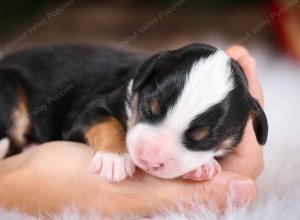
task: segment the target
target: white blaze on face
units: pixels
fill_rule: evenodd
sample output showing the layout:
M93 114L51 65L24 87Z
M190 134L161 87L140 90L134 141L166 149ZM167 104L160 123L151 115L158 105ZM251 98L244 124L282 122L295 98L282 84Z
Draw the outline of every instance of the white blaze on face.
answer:
M151 155L152 148L155 152L153 157L146 158L152 165L151 160L160 160L156 163L164 163L164 168L151 173L159 177L170 178L182 175L199 167L214 157L215 151L201 151L195 152L187 150L182 144L182 138L184 133L194 119L214 105L222 101L234 87L233 79L231 78L230 59L225 52L219 50L207 58L204 58L194 63L189 72L185 81L184 87L177 99L173 107L169 109L165 117L160 124L152 125L141 123L129 130L127 140L129 151L133 159L137 166L144 167L140 164L141 158L141 151L146 147L147 155ZM160 141L150 141L154 138L161 140L162 145L158 146ZM171 157L173 162L168 162ZM152 139L146 138L151 135ZM147 140L148 144L143 142ZM169 140L165 140L167 137Z
M214 105L222 101L233 88L233 84L231 77L230 61L228 56L223 51L219 50L214 54L206 59L202 59L195 63L192 67L189 74L187 74L187 78L183 89L174 106L169 111L166 118L163 122L162 126L167 128L179 136L186 130L193 119L198 115L204 112Z

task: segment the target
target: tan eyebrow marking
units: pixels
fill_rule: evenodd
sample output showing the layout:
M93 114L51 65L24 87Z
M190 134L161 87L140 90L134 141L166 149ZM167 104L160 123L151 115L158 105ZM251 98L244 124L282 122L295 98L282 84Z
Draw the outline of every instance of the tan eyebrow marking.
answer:
M150 104L150 109L152 113L157 115L158 114L160 113L161 106L158 100L156 99L151 99Z

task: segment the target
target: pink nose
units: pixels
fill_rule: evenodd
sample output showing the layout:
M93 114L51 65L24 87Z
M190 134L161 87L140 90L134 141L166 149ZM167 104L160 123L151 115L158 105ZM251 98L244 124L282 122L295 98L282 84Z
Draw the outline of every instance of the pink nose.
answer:
M170 159L175 157L174 153L174 149L176 149L176 145L174 143L173 138L167 131L163 130L150 129L145 131L145 135L139 137L136 145L135 146L135 156L136 160L143 169L151 171L160 171L164 170L168 168Z
M143 158L142 159L141 157L140 162L142 165L144 167L149 170L154 171L158 171L164 168L164 163L159 161L150 161Z

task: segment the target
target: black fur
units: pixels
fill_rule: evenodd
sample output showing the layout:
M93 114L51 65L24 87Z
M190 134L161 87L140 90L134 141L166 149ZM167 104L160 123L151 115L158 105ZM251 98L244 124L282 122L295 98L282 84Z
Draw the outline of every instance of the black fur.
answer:
M205 58L216 52L216 48L200 44L192 44L177 50L163 51L147 59L141 54L93 45L60 45L28 49L5 56L0 62L0 138L8 136L11 125L10 114L17 101L17 90L22 89L28 98L28 104L31 122L31 131L27 138L29 142L41 143L54 140L68 140L82 142L86 142L84 135L87 128L103 120L108 116L114 116L126 127L127 117L125 109L125 104L127 100L127 88L129 80L133 79L133 92L139 96L137 109L140 122L159 123L164 117L167 111L175 102L183 87L185 78L194 62L201 58ZM242 70L236 62L231 61L231 67L236 87L222 102L214 106L191 122L190 128L185 132L182 142L186 148L195 151L212 149L228 137L234 136L235 145L240 141L247 120L251 112L254 117L253 124L258 141L262 144L266 143L267 133L267 122L264 112L254 98L250 96L247 87L247 83ZM198 127L209 127L210 134L204 141L196 142L190 138L189 132ZM149 111L149 102L153 97L161 102L161 112L155 115ZM10 154L17 153L21 150L11 150ZM15 149L12 145L11 149Z
M266 117L262 109L255 99L249 93L246 79L242 69L235 60L230 60L230 64L235 87L223 101L212 107L204 113L200 115L192 121L189 127L181 138L183 146L192 151L218 149L217 147L228 138L232 139L232 147L236 146L241 140L247 122L250 114L253 116L253 123L255 132L258 142L262 145L266 143L268 129L268 125ZM208 45L196 44L192 44L177 50L169 51L164 51L153 56L144 62L137 70L134 87L134 90L140 95L138 107L139 113L139 120L148 123L158 123L163 120L167 111L171 108L176 101L184 85L184 81L193 63L202 58L206 58L215 53L217 49ZM208 129L210 134L204 139L200 141L196 141L192 139L190 133L199 128ZM154 114L150 112L149 101L153 99L159 100L161 104L161 109L160 114Z
M4 57L0 62L0 109L1 113L0 118L0 128L1 138L9 135L11 126L10 114L16 103L16 91L22 88L28 98L32 127L30 141L40 143L55 140L68 140L85 142L83 135L87 127L101 119L107 115L114 115L123 122L125 122L124 101L126 85L134 72L136 67L141 61L141 56L138 54L105 47L74 45L59 45L55 46L41 47L29 49L11 54Z
M141 64L135 75L133 87L134 91L139 93L139 118L141 122L157 123L163 119L168 109L170 109L175 103L178 96L183 88L185 78L193 64L195 62L201 58L206 58L216 52L216 48L207 45L197 44L192 44L185 47L171 51L163 51L153 56ZM159 100L161 104L161 113L157 115L154 115L149 112L149 105L148 101L153 98Z

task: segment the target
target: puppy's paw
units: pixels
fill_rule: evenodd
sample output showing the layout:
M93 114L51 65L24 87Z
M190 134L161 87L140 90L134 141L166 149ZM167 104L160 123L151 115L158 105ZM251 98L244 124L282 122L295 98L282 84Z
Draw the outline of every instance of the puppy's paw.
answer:
M199 181L203 181L211 179L216 176L221 172L221 167L219 163L214 159L213 159L208 162L204 164L200 167L199 168L188 173L183 176L184 179L189 179Z
M97 151L93 157L91 167L93 172L100 175L103 178L108 180L112 182L119 182L123 180L127 177L131 177L134 174L135 170L135 166L128 153L121 154L121 155L117 154L100 152L101 151Z

